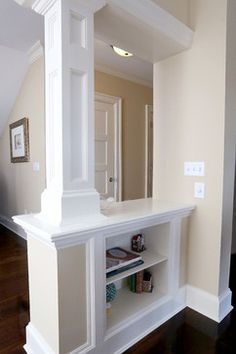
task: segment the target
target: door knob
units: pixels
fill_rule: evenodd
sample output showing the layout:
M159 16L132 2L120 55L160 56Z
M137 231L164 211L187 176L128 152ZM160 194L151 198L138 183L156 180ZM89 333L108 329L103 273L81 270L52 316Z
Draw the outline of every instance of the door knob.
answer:
M113 182L114 181L113 177L110 177L109 180L109 182Z

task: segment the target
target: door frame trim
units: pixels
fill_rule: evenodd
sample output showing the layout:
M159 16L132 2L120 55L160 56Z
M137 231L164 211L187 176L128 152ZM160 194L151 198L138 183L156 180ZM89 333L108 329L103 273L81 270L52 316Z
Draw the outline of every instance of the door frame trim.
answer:
M149 136L149 122L151 115L151 111L153 116L153 105L147 104L145 106L145 198L148 198L149 196L149 191L150 187L149 184L150 178L149 174L150 168L149 169L150 159L150 155ZM152 115L152 119L153 121L153 117Z
M114 108L115 118L115 127L114 156L114 176L116 183L114 183L114 193L116 197L116 202L122 201L122 98L113 96L98 92L95 92L95 101L100 102L113 104Z

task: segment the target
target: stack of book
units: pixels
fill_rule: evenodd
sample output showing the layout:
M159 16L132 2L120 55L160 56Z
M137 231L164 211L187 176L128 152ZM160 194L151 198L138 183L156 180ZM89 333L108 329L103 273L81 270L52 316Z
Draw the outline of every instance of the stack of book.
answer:
M131 275L129 278L129 286L130 290L134 293L140 294L143 292L147 293L151 293L153 289L152 280L152 274L147 270L141 270L141 271Z
M114 248L108 249L106 252L106 276L109 277L120 273L126 271L130 269L138 266L144 263L140 254L137 254L133 252L131 252L120 247L116 247Z
M129 287L132 292L140 294L140 293L145 292L152 292L153 287L152 284L152 276L150 272L145 270L146 271L140 271L136 273L131 275L129 278Z
M130 290L135 293L142 293L143 289L142 291L143 275L143 271L141 271L131 275L129 280Z

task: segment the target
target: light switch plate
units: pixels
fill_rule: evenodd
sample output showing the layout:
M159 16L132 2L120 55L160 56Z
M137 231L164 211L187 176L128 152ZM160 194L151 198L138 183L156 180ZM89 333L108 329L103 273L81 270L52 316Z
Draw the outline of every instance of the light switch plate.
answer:
M34 161L36 162L33 162L33 170L34 172L38 172L40 169L40 165L38 161Z
M205 174L205 163L202 161L198 162L185 162L184 165L184 175L187 176L204 176Z
M203 183L195 183L194 186L194 196L195 198L199 198L203 199L205 196L205 184Z

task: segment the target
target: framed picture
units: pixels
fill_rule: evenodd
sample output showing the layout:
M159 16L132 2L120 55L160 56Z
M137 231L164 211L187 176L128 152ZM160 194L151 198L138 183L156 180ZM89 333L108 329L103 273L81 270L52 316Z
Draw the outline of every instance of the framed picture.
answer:
M29 160L29 123L28 118L23 118L9 125L10 131L10 141L11 161L12 163L23 162L28 162Z

